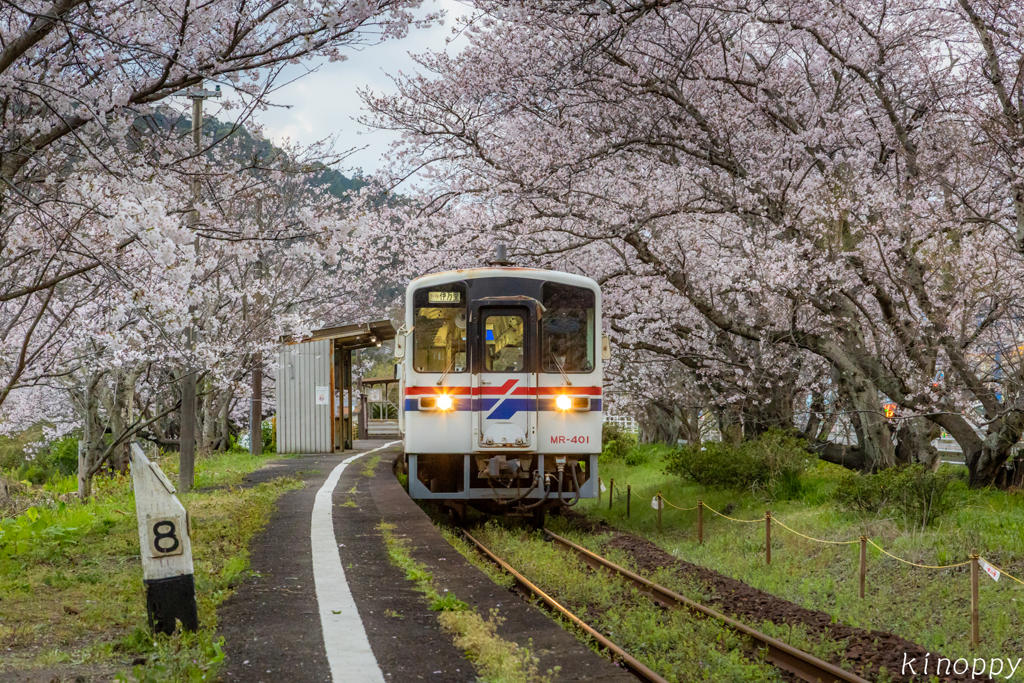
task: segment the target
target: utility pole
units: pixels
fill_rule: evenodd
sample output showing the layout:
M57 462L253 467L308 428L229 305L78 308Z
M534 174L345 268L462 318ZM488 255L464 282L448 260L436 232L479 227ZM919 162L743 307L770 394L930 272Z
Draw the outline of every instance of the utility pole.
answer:
M252 405L250 451L251 455L261 455L263 451L262 438L262 358L258 351L254 359L254 366L252 372Z
M262 455L262 370L261 365L262 357L259 351L255 351L251 358L253 366L251 375L250 424L250 455ZM244 326L249 322L247 293L242 294L242 317ZM256 266L258 276L262 261L257 261ZM262 299L258 293L255 298L257 303Z
M253 355L253 364L251 380L250 451L251 455L261 455L263 451L262 438L262 356L258 350ZM263 207L262 198L258 197L255 202L256 219L258 225L262 230L263 224L262 211ZM255 264L255 274L258 280L262 280L263 270L262 256ZM262 295L258 290L255 296L254 304L257 308L256 315L260 315L258 309L262 301Z
M179 476L179 488L183 493L192 489L194 482L196 412L196 369L187 363L182 381L181 392L180 431L179 450L180 455ZM205 90L201 81L197 87L187 90L185 94L193 101L192 130L193 143L197 154L202 150L202 118L203 102L207 97L220 97L220 86L213 91ZM194 312L194 305L190 305L189 312L190 324L185 333L189 354L194 348L195 341ZM197 174L192 183L193 201L198 202L200 191L200 182ZM193 211L191 217L192 225L198 225L198 211ZM198 233L195 239L195 250L198 257L200 243Z

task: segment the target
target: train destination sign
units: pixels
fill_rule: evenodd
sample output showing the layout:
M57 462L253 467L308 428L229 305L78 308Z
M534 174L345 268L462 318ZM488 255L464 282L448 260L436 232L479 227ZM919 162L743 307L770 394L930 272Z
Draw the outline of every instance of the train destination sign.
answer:
M460 303L461 299L461 292L456 292L432 291L428 293L428 303Z

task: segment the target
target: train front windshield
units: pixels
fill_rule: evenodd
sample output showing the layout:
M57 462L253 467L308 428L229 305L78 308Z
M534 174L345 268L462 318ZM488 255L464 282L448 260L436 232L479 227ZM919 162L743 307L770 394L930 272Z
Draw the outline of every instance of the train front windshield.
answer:
M592 290L556 283L548 282L543 285L543 299L544 311L541 321L540 337L541 359L543 371L549 373L591 373L595 366L595 296Z
M461 373L467 370L467 311L465 286L460 282L442 287L416 291L414 303L414 369L418 372L443 373Z

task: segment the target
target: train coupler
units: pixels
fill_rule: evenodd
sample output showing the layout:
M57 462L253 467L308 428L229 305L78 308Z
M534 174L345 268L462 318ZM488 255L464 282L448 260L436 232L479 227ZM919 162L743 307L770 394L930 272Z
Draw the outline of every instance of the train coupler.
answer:
M482 478L505 479L514 478L529 479L529 460L524 464L520 458L508 458L504 455L496 455L489 458L477 456L477 464L478 476Z

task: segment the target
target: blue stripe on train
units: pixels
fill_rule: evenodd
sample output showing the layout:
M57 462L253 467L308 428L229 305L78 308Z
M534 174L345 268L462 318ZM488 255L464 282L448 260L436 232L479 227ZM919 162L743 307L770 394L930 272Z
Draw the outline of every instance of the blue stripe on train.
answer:
M486 417L490 419L508 419L521 411L531 411L538 410L548 412L558 411L555 398L514 397L506 398L483 398L453 397L453 410L458 411L491 411ZM419 412L419 398L405 398L405 411ZM602 406L602 399L592 398L590 402L590 411L600 411Z

